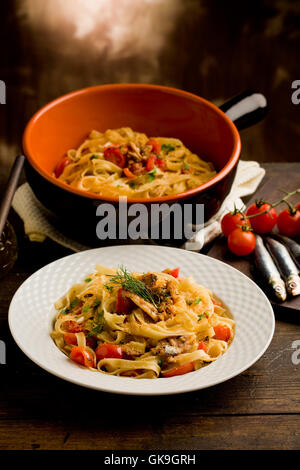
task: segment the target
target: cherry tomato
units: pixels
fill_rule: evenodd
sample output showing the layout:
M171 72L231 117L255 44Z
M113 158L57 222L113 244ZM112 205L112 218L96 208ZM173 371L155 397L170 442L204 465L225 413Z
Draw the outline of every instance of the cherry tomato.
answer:
M71 320L67 320L69 321L64 322L64 327L67 333L78 333L83 331L84 327L83 322L82 323L78 323L78 322Z
M122 348L118 345L109 343L105 343L98 346L95 351L97 360L101 360L105 358L116 358L121 359L123 356L123 352Z
M252 227L247 219L243 219L243 216L241 212L229 212L222 218L221 222L221 226L223 234L224 234L227 238L231 231L232 231L240 226L246 226Z
M135 179L136 177L136 175L129 170L130 169L126 167L126 168L123 169L123 171L126 177L131 179Z
M167 167L165 160L157 158L156 163L156 165L161 169L159 170L164 171L168 168Z
M72 162L72 160L68 157L64 157L58 164L55 169L54 172L57 179L63 172L64 168Z
M175 278L178 278L180 269L179 267L177 268L176 268L172 270L169 271L169 274Z
M231 334L230 328L226 325L216 325L214 328L215 334L215 338L219 340L222 340L227 342L230 338L230 334Z
M131 299L123 295L123 290L122 288L118 290L116 304L116 313L125 315L129 313L132 309L133 304L132 303Z
M299 205L299 209L297 206L295 213L291 213L290 209L286 209L281 212L278 216L277 225L280 233L289 237L296 237L300 235L300 202Z
M239 256L244 256L250 254L255 248L256 241L255 236L251 231L247 231L240 229L242 228L237 228L230 233L227 240L228 247L231 252Z
M152 147L152 151L157 154L159 154L161 151L161 145L159 141L154 138L150 138L147 143L146 145L151 145Z
M194 371L194 364L193 362L189 362L182 365L168 370L162 371L161 372L162 376L166 378L172 377L180 375L183 375L190 372Z
M119 148L115 147L109 147L105 149L104 154L104 158L109 161L113 163L121 168L124 168L126 164L126 158Z
M65 343L73 345L77 345L77 338L75 334L76 333L64 333L64 339Z
M95 366L94 361L94 359L92 355L85 347L81 346L74 346L71 351L70 355L70 359L78 363L87 367L93 367Z
M270 209L268 213L249 218L252 227L255 232L259 234L270 233L276 224L277 220L277 214L275 209L270 207L272 206L267 203L254 203L247 209L246 214L247 216L251 216L255 214L259 214L269 209Z
M156 155L152 154L148 159L146 163L146 169L148 172L153 170L156 164L157 160L157 159Z
M204 342L202 341L200 341L198 346L198 350L204 350L204 352L207 352L207 348Z

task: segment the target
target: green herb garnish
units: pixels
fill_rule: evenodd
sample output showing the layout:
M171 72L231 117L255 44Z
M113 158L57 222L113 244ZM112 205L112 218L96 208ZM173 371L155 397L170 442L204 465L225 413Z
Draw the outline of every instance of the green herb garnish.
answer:
M175 147L173 145L169 144L163 144L161 147L162 150L166 152L164 153L168 153L167 154L171 151L175 150Z
M184 160L183 165L186 170L189 170L189 166Z
M82 311L85 313L89 311L90 307L89 305L86 305L83 309Z
M68 313L70 309L68 308L66 308L62 310L61 309L60 314L62 314L64 315Z
M193 301L191 300L186 300L187 305L192 305L193 303Z
M201 298L196 298L194 302L195 305L199 304L202 300Z
M149 172L148 173L148 182L152 182L155 178L156 170L156 168L155 168Z
M71 309L75 308L79 303L81 301L77 298L75 298L71 301L70 305Z
M96 159L99 157L95 155L92 155L90 158L90 160Z
M86 283L91 282L92 278L89 278L85 279L85 281Z
M154 296L151 292L146 286L143 282L135 278L127 271L125 267L120 267L116 275L111 275L111 280L110 278L109 283L116 285L120 285L124 290L127 290L137 295L142 298L146 301L153 304L157 308L158 306L154 298ZM161 302L158 296L158 304Z
M204 318L205 318L205 314L203 313L199 315L198 316L198 322Z
M158 359L158 365L161 367L163 365L163 361L160 359Z

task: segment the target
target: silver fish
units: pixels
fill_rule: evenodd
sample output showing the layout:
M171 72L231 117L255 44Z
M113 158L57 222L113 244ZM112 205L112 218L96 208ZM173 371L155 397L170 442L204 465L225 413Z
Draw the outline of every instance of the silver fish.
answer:
M271 286L273 290L276 297L282 301L286 299L287 295L284 281L282 280L279 272L271 256L268 251L264 245L262 238L258 235L256 235L256 245L254 253L256 267L262 277L263 281Z
M298 274L299 270L292 259L287 249L284 245L270 237L266 237L267 246L283 278L284 278L287 290L292 296L300 295L300 278Z
M287 247L289 251L299 268L300 268L300 244L288 237L278 234L275 235L276 240L277 239L281 242Z

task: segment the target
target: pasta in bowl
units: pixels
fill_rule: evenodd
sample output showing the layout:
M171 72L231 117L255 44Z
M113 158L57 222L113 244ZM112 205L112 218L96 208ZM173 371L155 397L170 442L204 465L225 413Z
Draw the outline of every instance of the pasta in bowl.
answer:
M185 374L205 366L224 354L234 338L235 322L224 305L214 297L211 291L195 282L192 277L179 277L179 268L162 272L130 273L126 268L112 269L98 264L95 271L80 284L76 284L54 305L57 311L51 336L60 350L76 362L92 370L115 376L150 379L171 377Z
M70 149L65 157L59 162L54 171L56 178L74 188L104 196L112 197L125 196L132 198L143 198L158 197L181 193L200 186L210 180L217 174L211 163L204 160L185 147L181 140L175 138L157 137L149 137L143 133L134 131L129 127L123 127L118 129L108 129L104 133L93 130L77 149Z

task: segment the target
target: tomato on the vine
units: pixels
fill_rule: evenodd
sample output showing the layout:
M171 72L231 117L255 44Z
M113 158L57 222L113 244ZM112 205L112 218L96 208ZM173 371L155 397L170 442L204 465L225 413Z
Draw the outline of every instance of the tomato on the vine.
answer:
M300 203L294 208L288 208L284 210L278 215L277 225L280 233L289 237L293 237L300 236Z
M239 256L245 256L251 253L255 249L256 241L255 236L252 231L239 228L236 228L229 234L227 242L229 250L233 253Z
M275 209L270 204L259 201L250 206L247 210L246 213L247 216L251 216L255 215L256 216L254 217L250 217L251 226L256 233L261 234L267 233L271 232L276 224L277 220L277 214ZM269 212L262 214L261 213L265 212L265 210ZM260 216L255 214L261 214Z
M249 222L240 211L235 210L233 211L228 213L222 218L221 222L221 226L223 234L227 237L232 231L240 226L246 226L251 227L250 223Z

